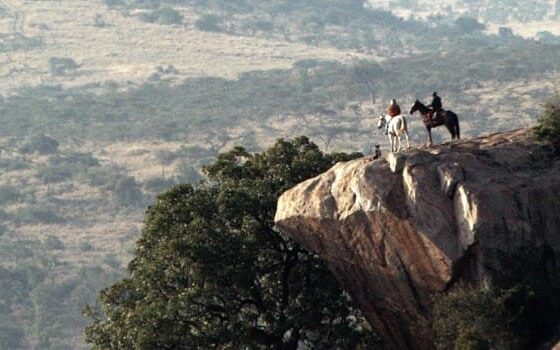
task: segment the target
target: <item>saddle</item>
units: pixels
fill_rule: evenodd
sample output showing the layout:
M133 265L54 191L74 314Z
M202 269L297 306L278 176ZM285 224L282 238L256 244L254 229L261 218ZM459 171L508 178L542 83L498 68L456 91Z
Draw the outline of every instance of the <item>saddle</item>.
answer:
M437 111L433 110L430 110L429 114L428 112L428 121L432 124L437 123L435 122L440 122L443 117L444 110L442 109Z

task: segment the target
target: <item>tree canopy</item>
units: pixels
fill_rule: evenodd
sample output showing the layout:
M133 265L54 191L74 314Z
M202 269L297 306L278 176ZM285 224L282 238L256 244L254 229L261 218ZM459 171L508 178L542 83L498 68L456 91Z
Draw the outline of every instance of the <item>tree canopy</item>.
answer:
M252 154L239 147L220 155L215 163L205 168L209 182L196 185L180 185L159 196L146 215L144 231L128 268L129 276L101 292L102 313L88 310L93 322L86 329L87 341L96 349L297 349L303 346L316 349L349 349L372 348L377 340L348 295L340 287L319 257L301 248L298 244L275 229L273 220L278 196L284 191L302 181L326 170L336 162L356 158L359 154L324 154L304 136L290 141L279 140L265 152Z
M535 132L537 137L541 139L546 139L552 141L556 146L560 145L560 96L556 96L555 98L549 100L544 103L543 108L542 114L538 124L535 128Z

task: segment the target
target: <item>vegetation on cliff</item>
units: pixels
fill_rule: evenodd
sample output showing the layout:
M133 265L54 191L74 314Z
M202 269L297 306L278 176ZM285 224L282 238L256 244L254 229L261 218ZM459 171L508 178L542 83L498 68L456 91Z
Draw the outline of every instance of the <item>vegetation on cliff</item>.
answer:
M355 158L360 154L324 154L304 136L289 142L280 140L264 153L250 154L241 147L220 155L215 163L205 168L210 184L180 185L159 196L156 202L147 212L144 230L133 259L128 268L129 276L101 292L102 314L89 310L94 320L86 330L87 340L96 349L120 348L197 349L219 348L296 349L306 345L318 349L371 347L375 339L347 294L342 291L319 257L304 250L295 242L276 231L273 220L278 196L292 186L327 169L337 161Z
M560 96L556 96L556 97L544 103L542 115L538 125L536 126L535 131L536 136L540 139L546 139L552 141L555 145L560 146Z

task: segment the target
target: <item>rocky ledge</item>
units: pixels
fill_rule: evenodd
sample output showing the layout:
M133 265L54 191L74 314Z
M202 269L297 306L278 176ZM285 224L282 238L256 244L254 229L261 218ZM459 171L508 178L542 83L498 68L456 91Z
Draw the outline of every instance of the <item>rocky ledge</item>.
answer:
M560 158L554 156L549 145L533 141L529 128L446 144L430 148L419 148L375 160L369 157L338 164L323 174L295 186L280 197L275 220L278 228L324 259L347 291L354 297L370 322L385 338L387 347L391 349L431 349L433 345L429 335L416 333L414 325L428 314L432 294L445 292L460 282L476 285L504 287L515 283L527 268L538 270L550 288L560 292Z

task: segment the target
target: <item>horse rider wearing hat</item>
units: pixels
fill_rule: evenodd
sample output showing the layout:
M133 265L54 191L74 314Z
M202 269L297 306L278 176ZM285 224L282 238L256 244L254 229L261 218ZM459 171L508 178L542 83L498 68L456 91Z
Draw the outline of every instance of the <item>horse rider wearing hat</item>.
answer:
M430 106L432 110L429 115L431 124L436 117L438 117L440 112L443 111L442 106L441 98L437 95L437 92L433 92L432 97L432 101L430 105L428 105L429 108Z

